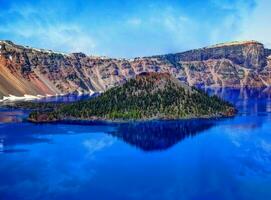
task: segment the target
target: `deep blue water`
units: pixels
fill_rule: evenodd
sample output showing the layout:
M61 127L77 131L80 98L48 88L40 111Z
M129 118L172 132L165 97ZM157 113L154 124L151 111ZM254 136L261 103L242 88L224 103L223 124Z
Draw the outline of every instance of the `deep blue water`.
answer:
M96 123L80 125L64 124L52 124L36 125L23 121L27 115L26 111L0 109L0 199L124 199L215 199L252 199L271 199L271 90L267 89L250 90L222 89L216 90L207 90L211 94L216 94L234 103L239 111L237 117L226 119L170 121L162 122L157 121L141 123L115 124L101 124Z

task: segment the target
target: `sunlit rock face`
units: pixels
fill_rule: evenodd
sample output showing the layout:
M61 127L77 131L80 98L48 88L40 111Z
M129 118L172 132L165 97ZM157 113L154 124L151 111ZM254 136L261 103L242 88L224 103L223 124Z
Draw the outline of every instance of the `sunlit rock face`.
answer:
M155 56L131 59L115 59L104 57L90 56L80 53L65 54L41 49L36 49L24 46L17 45L9 41L0 41L0 97L10 95L22 96L26 94L31 95L51 95L71 93L87 93L107 90L107 89L123 83L127 80L142 72L169 72L182 81L192 86L223 87L261 87L271 85L270 71L271 73L271 50L265 49L263 45L255 41L237 42L226 43L180 53Z

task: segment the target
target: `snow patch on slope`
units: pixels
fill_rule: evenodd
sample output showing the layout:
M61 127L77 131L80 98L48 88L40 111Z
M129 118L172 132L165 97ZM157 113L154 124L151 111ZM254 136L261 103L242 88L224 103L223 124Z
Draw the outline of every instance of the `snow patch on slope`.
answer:
M38 52L52 54L59 54L64 56L68 56L70 54L68 54L61 52L49 50L36 48L31 47L22 45L18 45L11 43L13 42L2 40L0 40L0 43L4 43L3 44L17 48L22 48ZM1 44L0 46L2 47Z
M39 99L55 97L63 96L67 96L71 94L68 93L66 94L62 93L59 93L61 94L50 95L52 94L40 95L30 95L26 94L23 96L19 96L11 95L11 94L8 96L3 96L2 100L1 98L0 101L1 102L5 102L22 101L30 101ZM91 90L90 89L89 93L84 93L80 92L79 91L77 95L79 96L83 95L87 95L91 96L96 95L102 93L102 91L98 92L95 92Z
M33 95L29 95L25 94L24 96L16 96L14 95L4 96L2 100L0 100L1 101L23 101L21 100L26 101L33 100L42 98L45 96L39 95L35 96Z

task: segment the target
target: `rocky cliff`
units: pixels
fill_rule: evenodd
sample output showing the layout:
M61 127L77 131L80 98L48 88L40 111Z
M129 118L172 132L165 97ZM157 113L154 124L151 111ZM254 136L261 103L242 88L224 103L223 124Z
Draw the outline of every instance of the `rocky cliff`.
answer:
M271 50L265 49L261 43L255 41L235 42L220 44L212 46L180 53L138 58L129 60L125 59L115 59L103 57L88 56L82 53L76 53L66 54L40 49L31 48L26 46L17 45L9 41L0 41L0 97L10 95L22 96L26 94L31 95L50 95L63 94L75 92L82 93L86 93L98 91L104 91L112 87L120 84L142 72L168 72L189 85L215 87L261 87L271 85Z

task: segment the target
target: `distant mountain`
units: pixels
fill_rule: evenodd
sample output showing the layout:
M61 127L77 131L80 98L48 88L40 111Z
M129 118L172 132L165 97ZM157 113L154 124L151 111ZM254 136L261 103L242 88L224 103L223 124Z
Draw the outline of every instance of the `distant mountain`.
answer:
M0 97L10 95L22 96L26 94L29 95L51 95L71 93L73 92L84 93L103 91L122 83L142 72L167 72L191 86L232 87L261 87L271 85L271 50L265 49L261 43L255 41L235 42L220 44L212 46L180 53L138 58L129 60L125 59L115 59L103 57L88 56L82 53L76 53L66 54L55 52L48 50L38 49L17 45L9 41L0 41Z
M232 105L215 96L210 97L205 93L180 82L178 79L174 78L168 73L162 73L148 72L137 75L135 79L131 79L122 85L110 89L99 96L92 99L73 103L68 105L63 105L51 111L35 111L30 114L29 119L34 122L43 122L63 120L128 120L163 119L174 119L193 118L206 117L231 116L235 114L235 110Z

